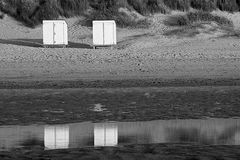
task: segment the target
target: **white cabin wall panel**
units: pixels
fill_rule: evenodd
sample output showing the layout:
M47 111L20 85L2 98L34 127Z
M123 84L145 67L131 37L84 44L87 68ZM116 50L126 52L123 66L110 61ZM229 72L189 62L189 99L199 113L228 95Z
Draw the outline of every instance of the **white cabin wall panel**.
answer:
M66 22L64 22L65 26L64 24L64 44L67 45L68 45L68 27Z
M116 46L117 42L117 29L115 21L114 23L114 43Z
M103 27L103 23L93 22L93 44L96 45L103 45L104 41Z
M110 45L114 44L114 26L112 22L107 22L105 23L104 24L104 45Z
M53 34L54 40L54 44L57 45L64 44L64 23L62 22L54 22L54 36Z
M49 22L43 22L43 44L49 45L53 44L53 35L52 37L53 33L53 23Z
M93 21L93 45L97 45L101 46L108 45L113 45L117 44L116 39L116 25L115 21L111 21L110 20L106 21Z
M43 20L43 41L44 45L67 45L68 43L67 23L65 21L59 20L52 20L54 21L49 20L45 20L44 22Z

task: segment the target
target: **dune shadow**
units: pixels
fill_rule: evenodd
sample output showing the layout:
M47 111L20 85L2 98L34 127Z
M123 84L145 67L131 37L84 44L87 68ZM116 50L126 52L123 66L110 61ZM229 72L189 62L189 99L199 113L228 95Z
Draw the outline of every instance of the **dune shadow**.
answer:
M43 44L42 39L0 39L0 43L3 44L8 44L21 46L36 47L43 47Z
M120 49L124 49L130 46L135 42L136 42L136 40L143 38L149 37L153 37L155 35L148 33L144 33L146 34L140 34L129 36L122 40L117 42L118 43L117 48Z
M68 48L77 48L88 49L92 49L93 47L91 45L82 43L68 42Z
M32 47L44 47L43 42L43 40L41 39L0 39L0 43L3 44L8 44L21 46ZM67 48L77 48L88 49L92 48L91 45L87 44L71 42L69 42ZM62 46L61 45L58 45L54 46L50 46L53 48L62 48Z

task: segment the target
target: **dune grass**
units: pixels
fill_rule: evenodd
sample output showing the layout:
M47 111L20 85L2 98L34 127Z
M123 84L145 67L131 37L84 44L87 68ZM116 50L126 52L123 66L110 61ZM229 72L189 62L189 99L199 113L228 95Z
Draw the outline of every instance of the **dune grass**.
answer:
M95 20L107 20L112 19L110 20L115 20L118 27L130 27L145 28L149 27L151 24L151 23L148 19L134 20L130 17L124 14L125 13L120 13L116 11L106 10L108 11L95 11L90 14L85 15L86 19L81 24L88 26L92 26L92 21Z
M219 16L211 14L210 12L198 11L196 12L189 12L183 15L174 15L170 16L164 21L165 25L172 26L184 26L192 24L196 22L214 22L220 25L224 25L231 26L233 25L232 21L224 17Z
M190 2L190 6L195 9L206 11L212 11L216 9L217 7L215 1L216 0L201 0L195 1L197 0L191 0Z
M168 17L165 21L165 25L171 26L175 26L174 28L169 30L164 33L164 35L169 36L173 36L171 35L182 37L192 37L203 32L209 34L215 33L216 32L220 32L226 36L232 36L237 37L239 36L238 32L234 29L232 21L224 17L219 16L211 14L210 12L198 11L196 12L189 12L185 14L181 15L173 15Z
M191 12L187 13L187 17L189 22L192 23L200 21L210 21L215 22L220 25L222 25L233 26L233 22L230 20L224 17L220 16L214 15L208 12L199 11L197 12Z
M240 5L240 0L0 0L0 10L14 17L18 20L29 26L33 27L41 23L43 19L56 19L60 16L69 17L81 15L85 15L85 12L90 9L95 11L93 16L88 18L92 19L95 18L100 19L105 18L116 19L118 25L135 26L140 25L135 22L130 22L130 19L124 18L122 14L117 12L118 8L122 7L134 10L143 15L147 15L152 14L158 12L165 13L169 10L175 10L188 11L191 7L203 11L211 11L217 9L233 12L235 11L239 11ZM140 23L146 23L145 21Z
M4 14L0 13L0 19L3 19L4 18Z

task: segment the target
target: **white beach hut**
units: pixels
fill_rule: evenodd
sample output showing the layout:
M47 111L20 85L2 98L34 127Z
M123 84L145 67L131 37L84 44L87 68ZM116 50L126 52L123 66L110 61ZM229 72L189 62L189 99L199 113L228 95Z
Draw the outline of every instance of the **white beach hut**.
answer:
M43 42L44 46L53 45L63 45L64 48L67 44L68 46L68 32L67 23L63 20L44 20L43 23Z
M102 21L93 21L93 43L94 49L98 46L112 46L117 44L116 31L116 24L114 20L106 20Z

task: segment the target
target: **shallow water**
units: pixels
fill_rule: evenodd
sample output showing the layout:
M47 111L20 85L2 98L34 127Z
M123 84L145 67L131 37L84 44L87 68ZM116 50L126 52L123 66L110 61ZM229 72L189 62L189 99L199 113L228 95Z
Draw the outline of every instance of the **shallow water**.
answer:
M77 148L93 146L113 146L129 144L142 144L165 143L193 143L200 144L223 145L240 145L240 119L207 119L203 120L163 120L140 122L117 122L95 123L88 122L59 125L42 125L20 126L0 126L0 150L8 150L21 147L41 146L46 149L58 149Z

